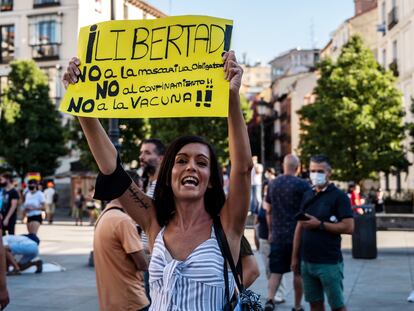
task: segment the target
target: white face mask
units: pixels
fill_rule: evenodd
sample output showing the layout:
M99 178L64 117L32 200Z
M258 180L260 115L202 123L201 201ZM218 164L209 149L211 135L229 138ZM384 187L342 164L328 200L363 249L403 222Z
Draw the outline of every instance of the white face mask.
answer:
M325 173L313 172L315 173L310 173L310 178L313 185L317 187L325 185L327 180L326 179L326 175Z

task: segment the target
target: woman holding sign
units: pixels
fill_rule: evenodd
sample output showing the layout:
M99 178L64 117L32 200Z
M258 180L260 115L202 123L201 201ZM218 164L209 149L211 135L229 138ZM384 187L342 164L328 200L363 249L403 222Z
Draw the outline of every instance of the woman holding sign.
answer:
M229 191L227 200L224 194L220 167L212 147L200 137L188 136L178 138L169 147L162 162L153 200L145 195L131 180L123 169L117 152L98 119L78 117L92 153L99 167L101 173L97 180L95 195L97 199L110 200L118 198L128 213L143 229L149 237L149 245L152 250L152 257L150 267L150 284L152 303L150 310L222 310L226 302L223 266L224 262L213 228L213 219L219 215L230 249L234 262L238 262L241 240L249 206L250 188L250 175L252 164L248 135L240 106L239 90L243 71L237 62L233 51L223 53L225 78L230 82L229 114L228 118L229 150L232 168L229 180ZM70 63L63 80L66 86L77 82L80 62L76 57ZM230 297L235 289L234 279L230 276Z

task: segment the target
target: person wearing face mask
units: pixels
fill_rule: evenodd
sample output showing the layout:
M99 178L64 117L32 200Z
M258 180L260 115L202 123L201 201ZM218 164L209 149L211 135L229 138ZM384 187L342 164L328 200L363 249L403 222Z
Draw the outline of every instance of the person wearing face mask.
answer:
M43 193L37 189L37 182L34 180L30 180L28 183L28 191L25 195L24 210L27 216L27 228L29 233L37 235L40 226L42 222L42 211L45 210L45 197Z
M307 219L298 221L295 232L292 257L292 270L301 272L303 284L305 299L310 305L312 311L324 310L324 293L327 298L331 309L335 311L342 311L346 310L343 293L343 261L341 249L341 234L352 234L354 226L353 214L348 196L330 182L331 166L328 158L323 155L311 156L309 171L313 189L305 193L301 205L302 215L301 219ZM298 258L301 253L301 264Z

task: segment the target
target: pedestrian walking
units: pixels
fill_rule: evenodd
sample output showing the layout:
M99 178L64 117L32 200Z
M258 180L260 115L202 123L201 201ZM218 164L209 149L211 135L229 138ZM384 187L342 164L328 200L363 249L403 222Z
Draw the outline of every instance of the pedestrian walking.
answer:
M0 175L0 186L2 194L2 206L1 210L2 222L2 232L4 236L6 233L11 234L15 234L15 227L17 219L17 210L19 199L19 194L14 185L13 178L11 173L6 172Z
M226 200L224 193L220 167L213 149L202 137L188 136L178 138L168 147L161 165L153 200L136 186L122 168L120 159L115 148L97 119L78 117L91 150L101 172L97 179L95 197L106 200L118 198L123 207L148 235L149 244L153 251L150 266L150 282L152 303L150 309L160 311L173 309L186 310L222 310L227 303L226 287L232 295L235 288L234 279L229 275L229 284L224 282L224 261L213 227L213 219L217 225L221 220L233 259L236 263L239 256L241 239L249 206L249 194L252 163L248 136L240 105L239 91L241 83L242 69L237 63L233 52L227 52L223 55L225 76L230 82L229 118L228 116L230 158L232 165L229 194ZM69 63L68 71L64 75L65 85L77 82L79 59L75 59Z
M262 205L262 189L263 169L263 165L259 163L258 162L258 157L253 155L252 159L253 163L253 167L251 173L251 185L250 208L250 213L257 213L258 208Z
M39 228L43 221L42 213L45 209L45 197L42 191L38 190L37 185L37 180L30 180L28 183L28 190L25 194L24 207L25 214L27 217L27 226L28 232L37 236Z
M81 188L77 188L74 200L75 226L78 226L78 223L81 227L83 224L83 211L85 200L85 198L82 192L82 190Z
M273 180L269 184L266 198L264 203L264 207L267 212L267 223L269 230L269 240L271 247L269 258L269 267L271 272L268 284L268 293L265 311L270 311L274 310L275 306L274 296L279 287L283 275L291 271L291 267L293 243L294 234L297 221L294 216L300 211L301 202L305 192L311 189L309 185L304 179L296 177L300 164L299 158L293 154L289 154L284 157L283 166L284 173ZM294 271L293 281L294 293L294 306L293 311L299 310L304 311L301 305L302 295L302 283L300 275L298 271Z
M346 311L343 293L343 277L344 267L341 249L341 234L352 234L354 226L353 215L349 199L346 194L329 181L332 171L331 165L327 157L322 155L312 156L309 164L310 178L314 188L306 192L302 201L301 208L307 219L299 221L296 227L292 259L292 270L301 272L303 283L305 299L310 305L312 311L324 310L324 298L325 294L332 311ZM299 258L300 254L302 260L301 265Z
M55 203L56 199L56 189L55 191L53 182L49 181L48 183L47 181L47 187L44 191L45 200L46 220L47 218L49 224L52 224L55 212L56 207Z
M95 223L96 219L97 219L99 214L97 206L97 203L93 197L94 196L95 188L93 185L91 185L88 190L88 192L85 198L87 212L88 212L89 219L89 223L92 227Z

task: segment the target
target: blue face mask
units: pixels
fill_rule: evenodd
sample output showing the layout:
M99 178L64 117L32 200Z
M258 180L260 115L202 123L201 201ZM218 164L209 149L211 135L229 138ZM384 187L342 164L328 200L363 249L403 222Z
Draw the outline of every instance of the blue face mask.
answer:
M327 181L325 173L313 172L315 173L310 173L310 177L311 181L314 186L319 187L325 185Z

